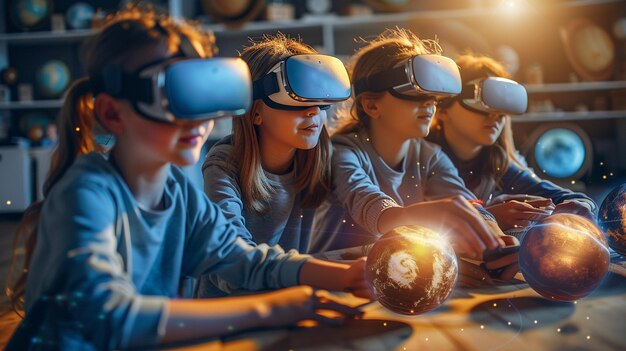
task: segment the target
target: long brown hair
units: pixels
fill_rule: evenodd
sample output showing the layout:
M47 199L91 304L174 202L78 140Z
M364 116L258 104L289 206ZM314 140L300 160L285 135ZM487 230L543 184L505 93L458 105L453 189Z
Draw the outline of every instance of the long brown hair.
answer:
M255 101L252 108L241 117L233 119L233 139L232 160L237 163L232 165L237 169L244 202L254 213L263 214L269 210L268 205L274 191L262 168L260 147L256 128L253 121L259 102ZM313 208L320 205L326 198L330 190L330 139L325 125L321 132L318 144L310 150L295 150L296 191L302 195L300 206ZM314 49L298 40L286 36L282 34L274 36L267 35L256 41L242 51L241 58L248 63L253 81L262 78L275 64L295 54L310 54L317 53Z
M67 91L64 103L58 115L59 133L59 142L52 156L51 166L43 187L44 199L54 186L63 176L79 155L104 151L104 147L96 143L94 133L99 124L94 113L93 89L89 76L94 77L105 65L116 64L126 68L130 60L148 46L164 44L172 54L178 49L183 33L200 53L207 57L212 56L215 51L214 47L215 39L212 34L203 32L196 24L175 21L165 14L156 10L152 6L140 5L129 6L109 16L102 22L97 34L89 39L86 66L88 76L76 80ZM15 232L14 237L12 262L7 283L6 293L16 311L23 308L23 299L28 271L32 254L37 241L37 226L44 200L29 206ZM18 262L22 251L24 255L22 265ZM20 249L20 242L24 242L24 251Z
M398 28L386 30L373 40L368 42L364 40L367 44L359 49L351 59L348 66L351 81L356 82L378 73L392 68L396 65L416 55L427 54L441 54L441 48L436 41L419 38L409 30ZM355 131L362 126L368 127L369 119L363 108L363 98L375 99L381 98L385 92L377 92L365 91L354 97L348 107L340 109L337 113L339 125L333 134L341 134Z
M481 174L483 178L493 178L497 184L509 167L510 162L514 162L516 165L521 166L518 160L514 144L510 117L506 115L503 130L493 145L487 146L482 149L480 154L483 158ZM482 55L477 55L470 52L459 56L455 61L460 68L461 76L463 82L469 82L474 80L491 76L506 78L510 78L510 76L502 64L490 57ZM445 142L444 127L444 122L435 116L435 118L429 134L427 140L437 143L441 145ZM447 109L455 102L457 98L452 98L439 102L438 109L443 110Z

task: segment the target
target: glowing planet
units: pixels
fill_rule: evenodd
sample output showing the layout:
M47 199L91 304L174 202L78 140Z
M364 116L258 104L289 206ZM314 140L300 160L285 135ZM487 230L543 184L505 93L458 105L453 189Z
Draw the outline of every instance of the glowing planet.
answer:
M562 301L572 301L582 298L590 293L601 283L608 271L609 263L609 252L605 237L596 225L590 221L580 216L571 214L556 214L539 222L529 229L522 240L519 256L519 263L521 271L529 285L537 292L548 299Z
M458 273L458 264L452 246L438 234L426 228L418 226L402 226L391 231L382 236L373 246L368 255L366 266L366 277L370 289L381 305L394 312L409 315L414 315L427 312L441 305L450 294L455 283Z
M599 215L599 226L607 236L609 246L614 250L620 254L626 256L626 184L622 184L611 191L606 197L600 206Z
M583 165L586 157L584 142L580 136L572 130L565 128L555 128L547 131L538 139L534 150L534 155L537 165L550 176L557 178L565 178L570 177L577 173Z

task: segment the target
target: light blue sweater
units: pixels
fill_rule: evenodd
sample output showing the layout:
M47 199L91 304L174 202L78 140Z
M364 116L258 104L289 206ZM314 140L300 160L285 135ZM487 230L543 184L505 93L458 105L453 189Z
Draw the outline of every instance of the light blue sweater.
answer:
M362 129L356 132L332 136L332 141L334 149L332 161L333 183L333 192L330 200L323 204L316 213L313 232L315 233L310 252L319 252L357 246L372 243L380 236L377 226L380 215L386 208L410 205L419 202L460 195L469 200L476 200L475 195L465 187L454 166L439 146L421 139L413 139L403 160L402 168L399 172L388 166L372 145L366 131ZM482 208L477 207L485 219L495 221L492 215Z
M255 290L286 287L298 284L299 269L308 257L265 245L252 247L239 237L240 232L203 193L191 185L180 169L172 166L166 185L164 197L165 210L152 212L141 208L115 168L100 154L92 154L78 158L48 196L42 209L37 241L27 282L26 293L27 316L37 299L52 299L61 302L61 315L52 321L57 324L48 328L60 328L79 345L101 349L122 348L157 344L168 318L166 299L176 297L181 279L211 272L216 274L236 288Z

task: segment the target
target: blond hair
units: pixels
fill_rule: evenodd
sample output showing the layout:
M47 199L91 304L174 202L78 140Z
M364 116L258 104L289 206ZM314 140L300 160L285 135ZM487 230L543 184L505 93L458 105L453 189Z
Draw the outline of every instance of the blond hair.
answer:
M351 81L354 83L376 74L390 69L413 56L425 54L440 54L442 50L436 40L421 39L407 29L396 28L394 29L387 29L372 41L361 40L367 44L357 51L348 64L348 69ZM382 97L386 92L377 92L365 91L354 97L347 107L340 109L337 113L339 124L333 134L341 134L355 131L361 127L368 127L369 119L363 108L363 98L376 99Z
M233 165L237 170L242 193L245 205L255 213L260 214L266 213L274 190L263 170L261 163L261 154L256 127L253 122L254 116L257 110L258 102L254 103L252 109L239 118L233 118L233 141L232 158L237 163ZM310 150L295 150L296 191L302 195L300 206L305 207L317 207L323 202L330 190L330 140L325 125L321 132L318 144ZM274 36L265 35L258 41L251 40L252 44L244 49L241 53L241 58L248 63L253 81L260 79L277 63L295 54L310 54L317 53L314 49L298 40L290 38L282 34Z
M170 53L176 52L181 42L181 34L186 36L202 56L209 57L215 53L214 45L215 39L213 35L202 31L196 24L185 22L178 22L149 5L129 5L116 13L109 15L98 27L98 33L88 41L87 70L88 76L78 79L69 88L58 116L59 132L59 142L52 156L51 166L43 187L44 200L32 204L26 211L14 234L13 255L7 285L6 292L15 310L22 309L27 275L31 258L37 239L37 225L45 197L70 167L79 155L104 151L104 147L96 143L94 133L98 125L94 110L92 83L89 76L95 77L105 65L115 64L127 68L129 61L147 46L164 44ZM22 240L25 246L22 267L18 263L18 250Z

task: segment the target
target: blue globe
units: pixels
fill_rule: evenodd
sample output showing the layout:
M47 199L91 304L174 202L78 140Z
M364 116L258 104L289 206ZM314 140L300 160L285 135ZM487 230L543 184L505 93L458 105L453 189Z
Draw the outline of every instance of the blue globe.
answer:
M91 23L92 17L94 16L95 12L94 8L90 5L82 2L78 2L69 7L66 13L66 19L70 27L77 29L85 29L89 27Z
M26 28L35 27L48 16L51 10L49 0L14 0L13 5L13 17L16 23L19 27Z
M58 60L51 60L44 64L36 73L36 79L38 88L42 95L46 97L59 97L66 89L70 82L70 71L66 64Z
M580 136L572 130L564 128L556 128L546 131L537 141L534 151L535 160L538 166L548 175L555 178L565 178L570 177L577 173L583 165L586 155L584 142Z

